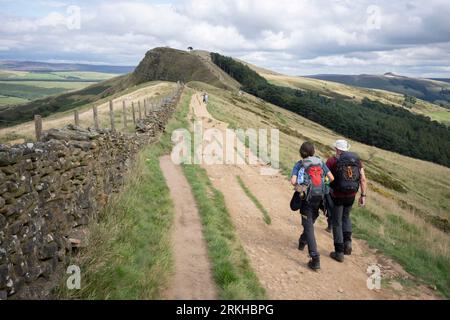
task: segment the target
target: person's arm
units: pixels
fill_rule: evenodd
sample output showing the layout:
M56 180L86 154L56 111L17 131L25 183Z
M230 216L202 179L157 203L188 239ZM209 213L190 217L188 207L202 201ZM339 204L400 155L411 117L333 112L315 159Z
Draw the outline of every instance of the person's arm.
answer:
M360 206L364 207L366 203L366 199L367 183L367 179L365 175L364 168L361 168L360 171L361 179L360 184L361 182L361 195L359 201Z
M291 177L291 181L290 181L293 186L296 186L297 184L297 175L294 175Z
M334 177L332 173L331 172L330 170L327 175L328 179L329 179L329 183L332 183L334 181Z
M329 168L327 164L324 163L323 165L323 169L325 174L328 178L329 182L330 183L334 181L334 176Z
M297 184L298 173L300 169L300 162L297 162L294 166L291 173L291 179L290 181L293 186L296 186Z

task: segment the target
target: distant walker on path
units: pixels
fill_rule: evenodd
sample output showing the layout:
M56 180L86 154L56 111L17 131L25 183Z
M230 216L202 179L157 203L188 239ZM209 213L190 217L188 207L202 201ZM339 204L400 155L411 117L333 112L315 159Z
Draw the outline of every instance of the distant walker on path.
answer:
M207 104L208 103L208 99L209 99L208 95L205 91L202 96L203 96L203 103Z

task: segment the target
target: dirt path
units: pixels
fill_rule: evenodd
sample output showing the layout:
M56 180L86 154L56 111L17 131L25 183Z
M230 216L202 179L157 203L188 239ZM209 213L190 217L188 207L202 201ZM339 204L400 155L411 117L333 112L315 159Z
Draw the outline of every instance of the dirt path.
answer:
M260 174L262 164L254 165L203 165L215 187L223 193L227 206L240 239L261 282L271 299L432 299L436 298L428 288L422 286L415 288L404 288L398 283L394 284L395 289L389 288L376 291L369 290L366 283L368 276L366 272L368 266L375 264L381 267L383 276L410 277L399 265L369 249L364 242L356 240L353 245L353 252L342 265L328 257L333 248L332 236L324 230L326 226L323 215L316 224L316 237L321 258L321 270L317 272L309 270L307 266L309 259L306 252L297 251L298 238L301 231L300 215L289 210L289 202L292 195L292 188L286 178L280 174L265 176ZM202 120L204 130L212 127L223 131L227 128L227 124L216 120L211 116L197 93L192 97L190 114L195 116L195 120ZM262 214L246 195L235 178L239 176L268 211L272 220L271 226L264 223Z
M171 283L165 295L167 299L183 300L216 299L216 289L211 274L211 270L206 247L202 234L202 227L198 211L189 185L180 167L174 164L171 160L170 156L164 156L160 158L160 167L163 172L175 206L175 215L172 239L173 243L175 266L174 275Z

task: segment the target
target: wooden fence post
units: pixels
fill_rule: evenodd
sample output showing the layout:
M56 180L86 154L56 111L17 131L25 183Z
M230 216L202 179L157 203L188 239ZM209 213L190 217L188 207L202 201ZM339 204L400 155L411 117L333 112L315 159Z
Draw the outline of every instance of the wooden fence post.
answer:
M139 116L139 120L142 120L142 116L141 105L141 103L139 99L138 104Z
M147 117L147 99L144 99L144 116Z
M136 123L135 108L134 102L132 102L132 115L134 126Z
M123 101L123 128L126 129L127 127L127 122L126 107L126 103L124 99Z
M110 119L111 131L115 131L114 114L113 106L113 102L111 99L109 102L109 111Z
M74 118L75 126L77 126L77 128L80 124L79 118L79 114L78 110L75 110L74 113Z
M98 113L97 106L93 106L93 112L94 122L94 126L96 130L99 130L99 126Z
M39 141L42 135L42 117L39 115L35 115L34 118L35 126L35 130L36 140Z

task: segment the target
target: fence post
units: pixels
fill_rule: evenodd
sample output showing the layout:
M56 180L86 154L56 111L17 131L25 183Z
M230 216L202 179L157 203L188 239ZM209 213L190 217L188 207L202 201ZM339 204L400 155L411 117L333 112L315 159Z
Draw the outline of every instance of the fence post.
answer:
M136 123L135 108L134 101L132 103L132 115L134 126Z
M74 118L75 126L77 126L77 128L80 124L79 118L79 114L78 110L75 110L74 113Z
M115 131L114 114L113 106L113 102L111 99L109 102L109 113L110 117L111 131Z
M139 116L139 120L142 120L142 116L141 105L140 99L138 102Z
M147 99L144 99L144 116L147 117Z
M35 130L36 140L39 141L42 135L42 117L39 115L35 115L34 118L35 126Z
M123 128L126 129L127 127L127 122L126 107L126 103L124 99L123 101Z
M99 126L98 113L97 106L93 106L93 112L94 122L94 126L96 130L99 130Z

